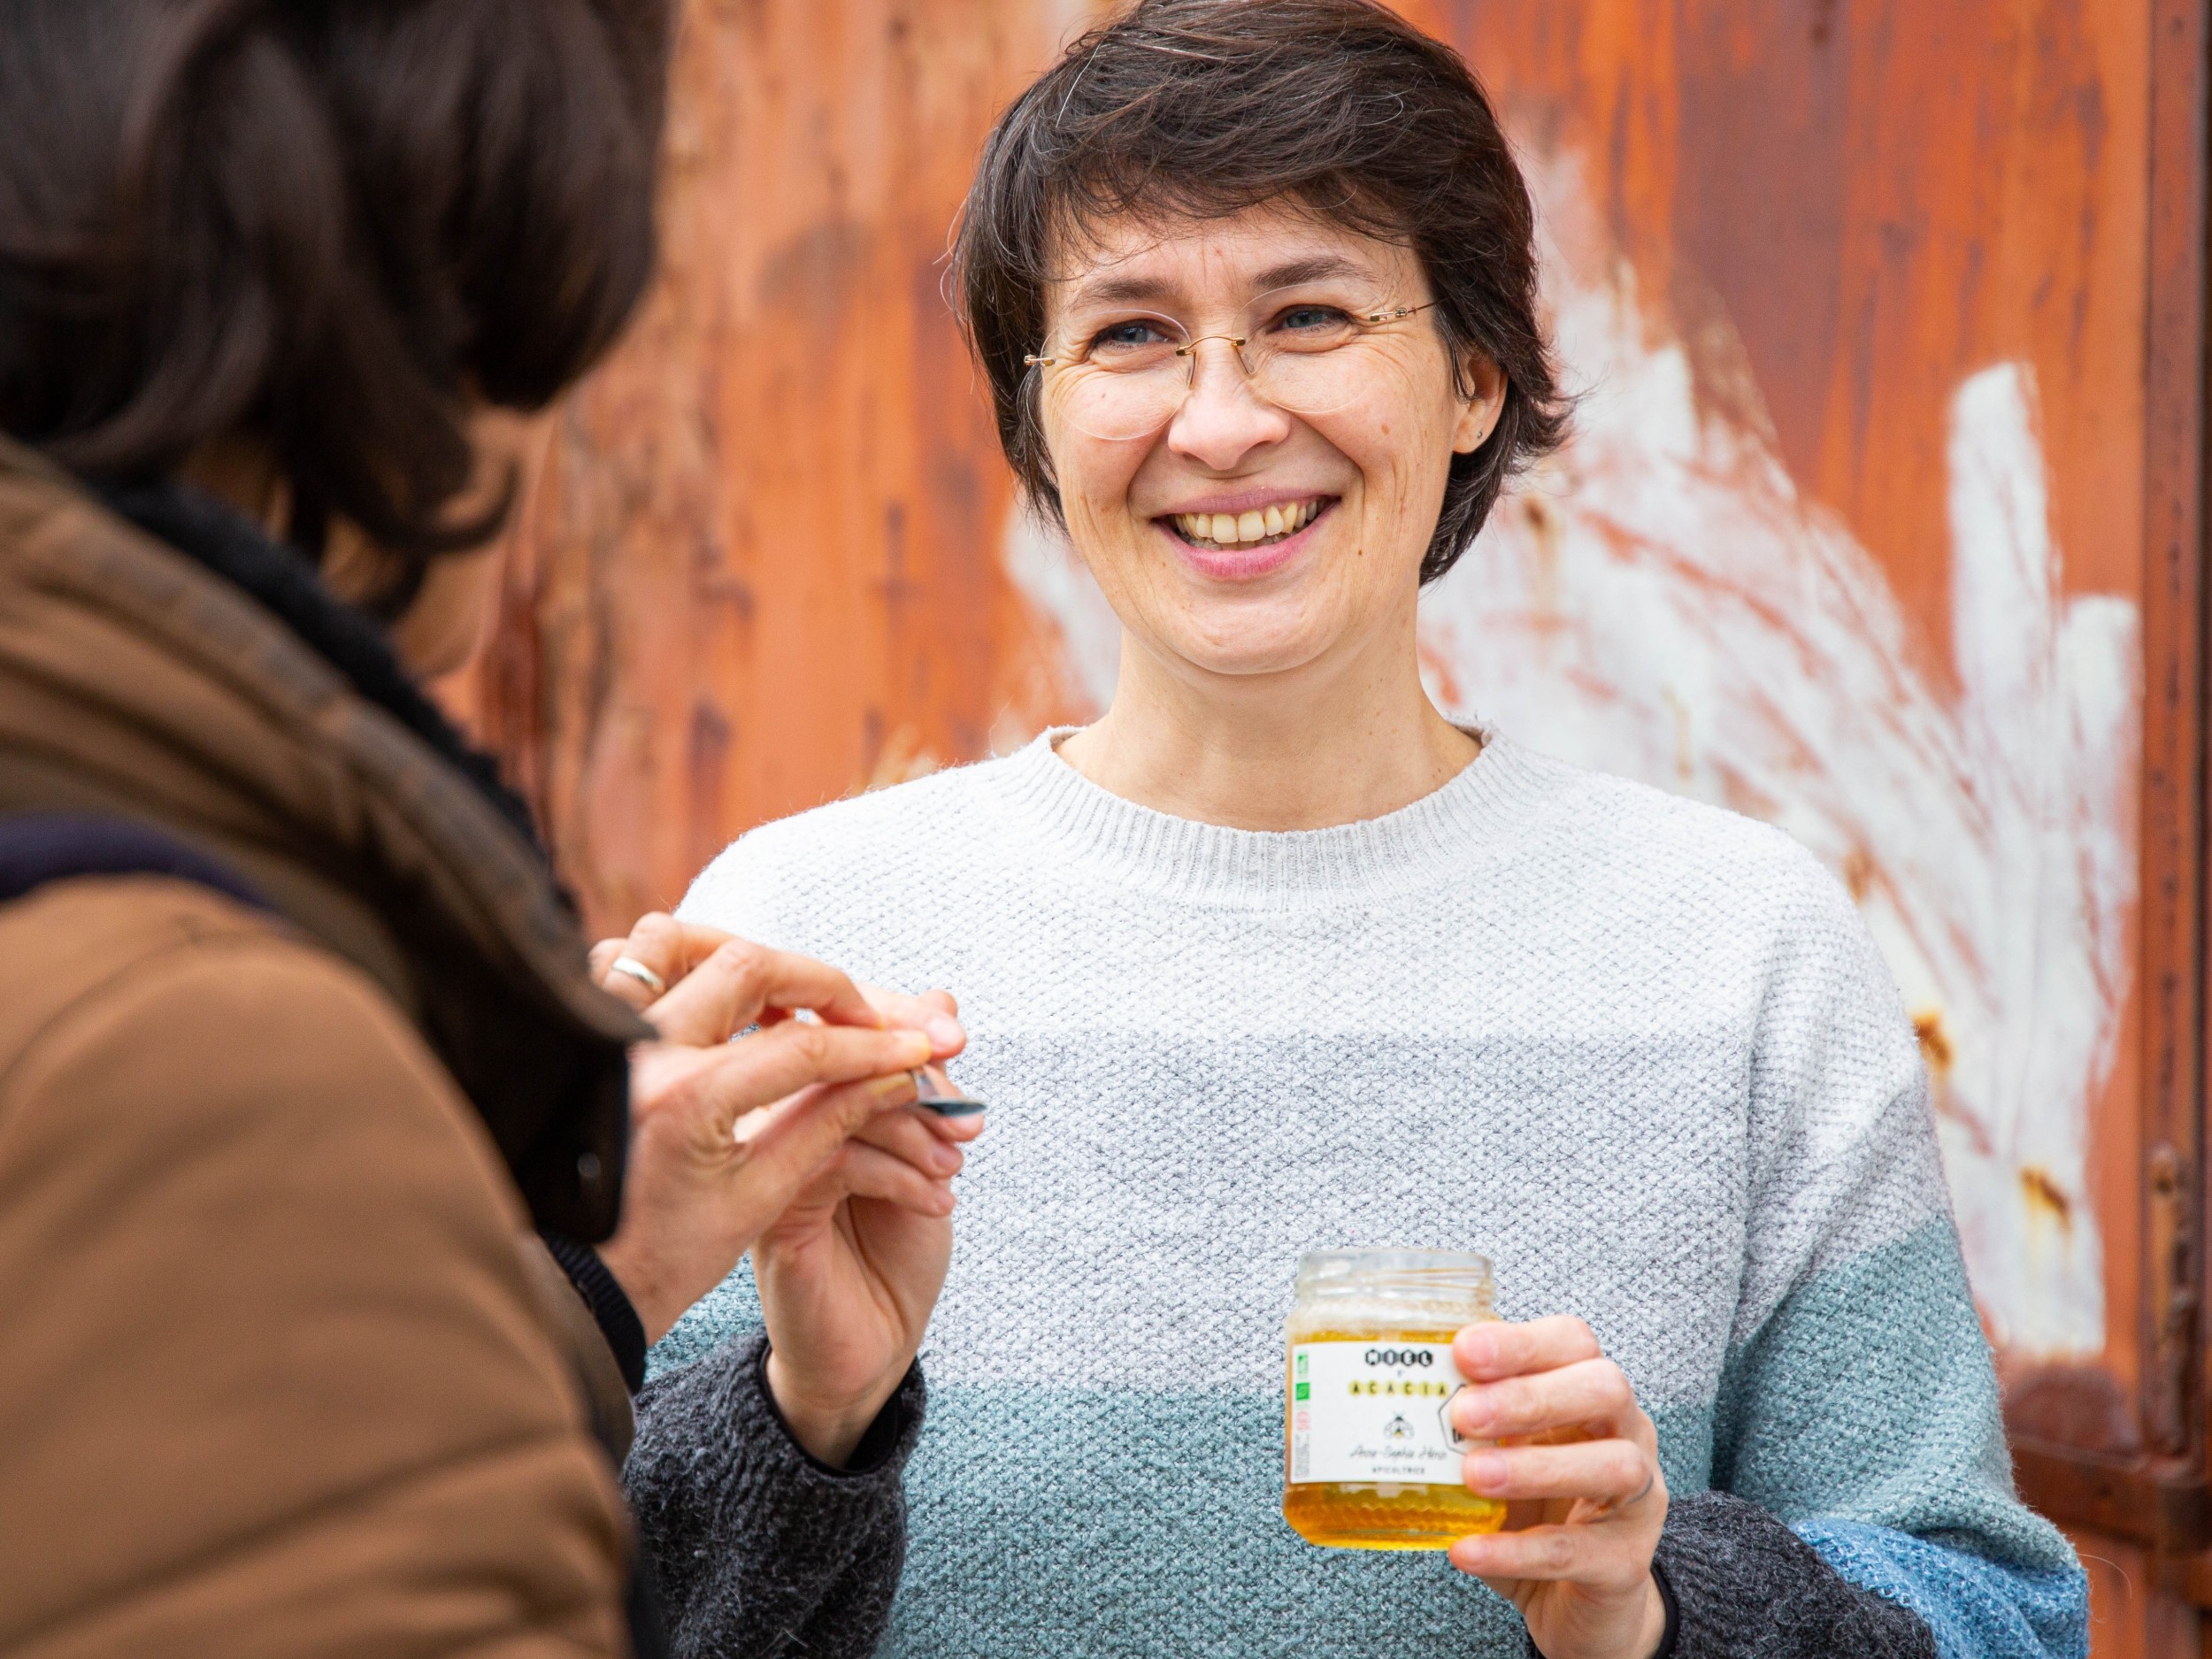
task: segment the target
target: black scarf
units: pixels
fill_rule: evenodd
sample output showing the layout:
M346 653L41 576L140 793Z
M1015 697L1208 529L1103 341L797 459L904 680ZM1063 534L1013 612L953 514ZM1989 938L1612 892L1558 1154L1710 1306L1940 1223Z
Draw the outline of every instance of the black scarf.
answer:
M273 540L244 516L216 498L172 479L91 480L87 484L110 510L241 589L272 613L344 677L359 695L388 713L473 785L542 860L546 857L528 804L504 781L495 758L472 746L439 707L420 689L397 656L383 627L369 615L332 595L307 556Z

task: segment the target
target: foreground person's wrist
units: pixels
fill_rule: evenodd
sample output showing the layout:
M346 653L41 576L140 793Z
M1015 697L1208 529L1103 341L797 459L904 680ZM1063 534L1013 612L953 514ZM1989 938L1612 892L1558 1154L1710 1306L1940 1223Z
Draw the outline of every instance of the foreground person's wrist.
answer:
M1674 1659L1676 1618L1673 1599L1655 1560L1647 1573L1640 1590L1632 1622L1625 1622L1624 1646L1609 1640L1599 1649L1567 1648L1555 1654L1540 1645L1532 1631L1525 1644L1532 1659Z
M1663 1566L1655 1555L1649 1570L1654 1589L1661 1603L1661 1635L1650 1659L1675 1659L1678 1623L1678 1609L1671 1586Z
M1671 1659L1673 1631L1670 1601L1655 1564L1647 1572L1643 1623L1632 1651L1637 1659Z
M793 1440L813 1461L839 1471L850 1471L871 1432L896 1394L904 1372L895 1373L864 1394L842 1402L819 1400L797 1383L772 1346L763 1354L761 1382L768 1400Z

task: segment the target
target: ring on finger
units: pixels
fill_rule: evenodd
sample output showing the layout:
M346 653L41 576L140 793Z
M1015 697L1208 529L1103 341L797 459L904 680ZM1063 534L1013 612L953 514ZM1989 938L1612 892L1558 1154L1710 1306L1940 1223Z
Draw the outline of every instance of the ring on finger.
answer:
M1657 1471L1655 1464L1647 1464L1647 1479L1640 1489L1632 1496L1617 1502L1607 1502L1601 1504L1591 1518L1601 1519L1617 1515L1640 1503L1650 1494L1655 1485Z
M667 985L664 979L650 967L629 956L618 956L611 965L609 972L623 974L641 983L657 999L666 994Z

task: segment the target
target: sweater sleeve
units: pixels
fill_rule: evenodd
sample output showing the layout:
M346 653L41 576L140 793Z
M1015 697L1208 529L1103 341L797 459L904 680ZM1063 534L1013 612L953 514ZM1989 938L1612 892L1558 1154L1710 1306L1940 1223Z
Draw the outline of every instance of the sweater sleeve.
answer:
M754 1659L803 1655L810 1659L866 1659L883 1635L904 1555L904 1511L901 1474L923 1417L924 1391L918 1370L912 1371L864 1439L849 1471L831 1470L800 1449L780 1420L764 1380L765 1338L754 1333L732 1338L687 1365L657 1374L640 1394L638 1436L624 1473L677 1659L740 1653Z
M1810 870L1776 936L1749 1077L1750 1217L1744 1286L1716 1404L1712 1485L1745 1502L1705 1509L1688 1500L1663 1559L1684 1630L1725 1630L1747 1601L1817 1630L1853 1619L1878 1635L1889 1624L1838 1595L1853 1586L1917 1618L1942 1659L2073 1659L2087 1649L2086 1578L2062 1535L2017 1501L1991 1356L1970 1295L1948 1202L1917 1044L1881 959L1848 899L1824 872ZM1715 1638L1686 1653L1801 1652ZM1751 1504L1795 1532L1801 1551L1756 1526ZM1801 1651L1893 1651L1849 1643Z
M1662 1647L1662 1659L1717 1659L1755 1653L1764 1659L1821 1659L1845 1653L1863 1659L1937 1659L1930 1626L1908 1609L1847 1580L1786 1525L1760 1506L1724 1494L1708 1491L1673 1502L1654 1564L1671 1609L1669 1645Z

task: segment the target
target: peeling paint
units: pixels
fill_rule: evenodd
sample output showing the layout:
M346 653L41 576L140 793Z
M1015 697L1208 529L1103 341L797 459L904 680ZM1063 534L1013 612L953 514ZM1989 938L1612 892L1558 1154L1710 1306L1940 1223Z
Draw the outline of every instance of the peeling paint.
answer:
M1571 449L1528 481L1543 524L1513 503L1424 606L1424 636L1466 692L1463 708L1563 757L1741 809L1747 802L1823 856L1857 898L1912 1008L1942 1010L1920 1032L1940 1087L1939 1125L1978 1295L2002 1341L2028 1355L2097 1352L2105 1341L2101 1248L2093 1217L2067 1196L2086 1190L2087 1110L2108 1078L2130 985L2136 844L2131 789L2139 762L2139 618L2128 599L2065 595L2062 555L2053 540L2033 378L2024 364L1991 364L1955 388L1947 449L1952 691L1916 657L1916 634L1880 567L1835 514L1801 495L1761 424L1698 405L1686 353L1661 304L1640 292L1627 262L1610 257L1571 156L1539 165L1555 339L1586 397Z

